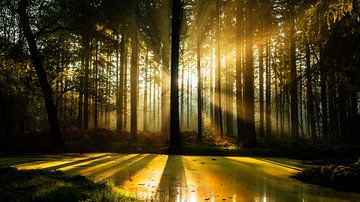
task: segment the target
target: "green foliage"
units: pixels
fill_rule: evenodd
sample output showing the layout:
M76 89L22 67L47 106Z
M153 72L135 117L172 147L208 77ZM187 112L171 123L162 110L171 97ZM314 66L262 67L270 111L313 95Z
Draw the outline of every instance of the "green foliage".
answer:
M96 183L85 177L78 175L72 176L59 171L35 170L18 170L14 168L5 168L0 170L0 201L134 201L134 199L128 198L115 188L103 183Z

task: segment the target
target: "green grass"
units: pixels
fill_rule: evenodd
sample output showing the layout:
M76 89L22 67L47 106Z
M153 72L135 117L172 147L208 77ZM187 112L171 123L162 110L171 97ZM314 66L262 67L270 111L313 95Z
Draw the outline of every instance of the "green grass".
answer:
M118 189L103 183L95 182L85 177L78 175L69 175L59 171L35 170L18 170L14 168L2 168L0 171L0 201L56 201L60 201L64 202L71 201L103 201L105 202L110 201L137 201L134 199L126 196Z

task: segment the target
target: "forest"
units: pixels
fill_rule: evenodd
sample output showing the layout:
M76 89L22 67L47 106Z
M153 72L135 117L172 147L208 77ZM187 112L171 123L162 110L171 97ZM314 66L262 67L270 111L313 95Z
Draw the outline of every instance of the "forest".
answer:
M345 164L356 171L356 183L360 182L360 136L359 132L360 116L360 0L354 0L116 0L1 0L0 8L0 157L10 153L17 157L28 154L108 152L151 154L186 154L212 156L223 155L247 155L295 158L303 160L321 161L331 174L334 164ZM306 173L306 168L302 175L307 180L318 174L314 169ZM182 157L183 167L187 173L186 163L190 157ZM284 200L293 197L282 198L274 195L271 199ZM334 187L334 182L317 184ZM168 198L160 201L173 201Z

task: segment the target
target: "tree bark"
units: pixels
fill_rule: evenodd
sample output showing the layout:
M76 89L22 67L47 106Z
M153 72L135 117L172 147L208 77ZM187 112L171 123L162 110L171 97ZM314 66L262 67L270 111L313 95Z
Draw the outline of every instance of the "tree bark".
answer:
M259 50L259 109L259 117L260 115L259 122L259 135L260 137L264 137L264 56L263 54L264 48L263 44L259 44L258 48Z
M253 12L255 1L246 1L246 23L245 34L246 38L245 49L245 54L246 63L244 77L244 113L245 123L244 132L246 137L244 144L247 146L256 146L255 121L255 117L254 112L255 114L254 95L254 78L253 55L252 47L253 43L253 24L254 16Z
M237 123L237 129L238 141L243 141L244 139L244 133L243 128L244 130L243 108L243 87L242 82L243 68L242 64L243 64L242 58L243 36L243 15L242 0L237 0L237 14L236 35L236 101Z
M133 141L137 140L137 111L138 105L137 107L138 101L137 103L138 97L138 79L139 75L138 64L138 32L137 23L135 17L136 9L135 4L135 2L133 6L132 21L132 30L131 47L132 51L131 58L131 78L130 76L131 84L131 136Z
M295 7L294 0L291 0L290 3L290 63L291 79L290 77L291 82L290 86L291 101L290 106L291 104L291 129L293 142L297 142L299 135L299 129L298 110L298 106L297 85L297 72L296 65L295 34Z
M197 137L199 141L201 141L203 136L202 127L202 107L203 109L202 102L202 83L201 64L201 52L200 48L201 48L200 40L198 38L197 45L197 65L198 83L198 93L197 91L198 97L198 132Z
M311 136L312 137L312 141L315 142L317 141L317 138L315 124L315 120L314 101L312 89L313 88L312 85L311 70L310 49L308 42L306 45L306 72L307 76L306 81L307 103L307 109L309 126L307 127L309 128L308 132Z
M215 127L216 131L216 135L223 136L223 122L222 118L221 101L221 78L220 80L221 74L221 69L220 40L220 0L216 0L216 11L217 15L216 20L216 63L215 84L215 122L216 126Z
M181 4L181 0L173 0L172 11L172 31L171 62L171 83L170 116L170 151L172 154L175 150L179 149L179 145L181 144L181 140L179 122L179 97L178 80L179 58L180 41L181 23L182 22L181 15L182 6Z

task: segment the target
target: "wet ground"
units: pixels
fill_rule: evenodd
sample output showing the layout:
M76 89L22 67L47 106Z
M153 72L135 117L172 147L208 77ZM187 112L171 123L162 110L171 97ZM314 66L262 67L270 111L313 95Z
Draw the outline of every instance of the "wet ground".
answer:
M127 194L146 201L272 201L360 201L360 195L356 194L339 192L329 189L303 183L290 177L302 169L293 165L291 160L242 157L187 156L146 154L125 154L98 153L94 154L69 154L49 156L42 156L17 158L20 163L14 166L20 169L56 169L71 173L75 173L87 176L98 181L104 180L125 190ZM0 162L16 162L12 157L0 157Z

